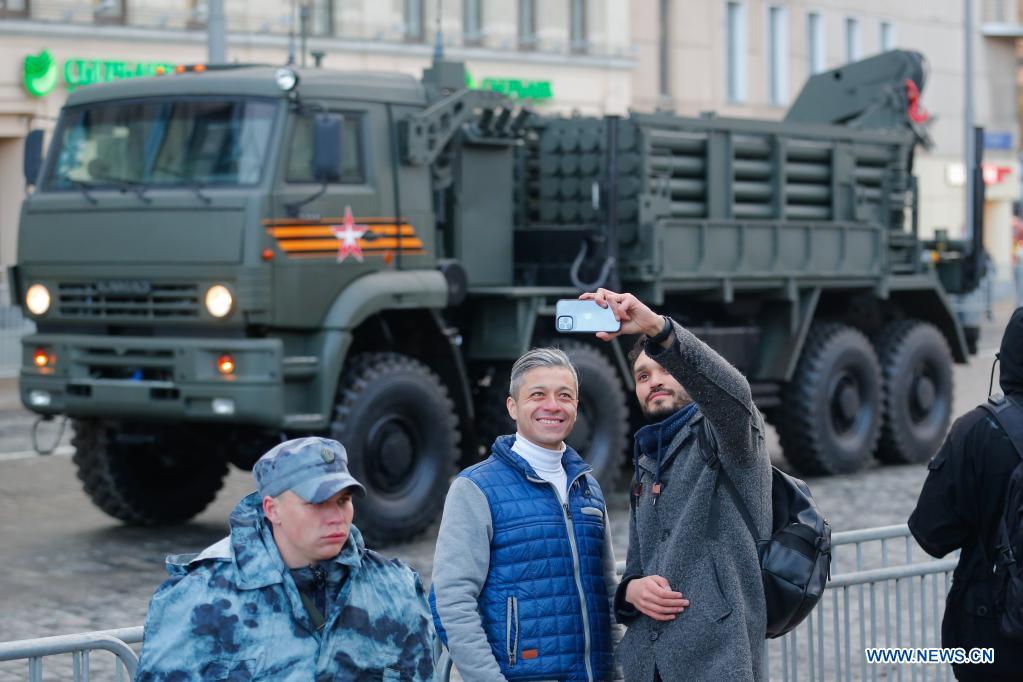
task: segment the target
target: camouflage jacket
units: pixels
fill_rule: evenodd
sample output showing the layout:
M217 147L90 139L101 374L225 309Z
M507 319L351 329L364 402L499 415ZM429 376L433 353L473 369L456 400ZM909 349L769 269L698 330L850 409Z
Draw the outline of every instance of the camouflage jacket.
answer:
M395 680L423 682L434 679L433 628L419 575L400 561L386 559L365 547L360 534L353 525L349 540L327 569L328 593L338 595L329 603L322 630L316 631L293 580L276 547L262 513L261 501L254 492L239 503L230 517L230 535L197 555L168 556L167 568L171 576L157 591L150 604L136 681L242 680Z

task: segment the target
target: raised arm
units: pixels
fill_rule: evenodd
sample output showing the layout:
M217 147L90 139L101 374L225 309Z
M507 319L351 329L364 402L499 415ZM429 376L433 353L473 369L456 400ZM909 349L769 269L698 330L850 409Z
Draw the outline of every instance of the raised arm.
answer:
M690 395L713 427L720 446L719 454L738 467L751 466L764 451L759 445L763 438L764 427L762 417L754 406L749 383L743 375L716 352L678 323L655 313L632 294L621 294L602 289L594 293L583 294L581 298L594 300L604 307L610 307L622 324L620 331L613 334L599 333L598 337L606 341L623 334L642 334L653 338L669 323L673 332L660 344L647 343L645 352L674 376Z

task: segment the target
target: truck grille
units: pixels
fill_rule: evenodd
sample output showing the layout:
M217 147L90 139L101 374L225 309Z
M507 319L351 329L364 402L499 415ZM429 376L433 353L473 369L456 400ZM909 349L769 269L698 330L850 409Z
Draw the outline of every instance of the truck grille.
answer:
M193 319L199 317L199 301L198 286L194 284L178 284L156 283L142 287L125 287L123 291L111 291L112 287L96 283L60 283L58 289L58 299L59 315L74 318L180 319Z

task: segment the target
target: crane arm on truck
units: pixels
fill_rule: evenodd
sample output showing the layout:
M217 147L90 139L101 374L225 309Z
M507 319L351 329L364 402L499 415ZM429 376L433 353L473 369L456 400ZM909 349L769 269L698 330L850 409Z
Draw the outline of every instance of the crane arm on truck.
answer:
M787 113L785 121L791 123L811 123L847 126L858 129L911 129L925 148L932 146L931 138L923 126L927 117L919 102L926 78L926 63L922 55L913 51L893 50L868 59L846 65L815 75L808 80Z
M491 118L495 109L507 103L502 95L491 91L463 89L436 102L420 112L410 115L401 125L403 160L407 163L417 165L428 165L433 163L464 124L474 118L478 109L490 112Z

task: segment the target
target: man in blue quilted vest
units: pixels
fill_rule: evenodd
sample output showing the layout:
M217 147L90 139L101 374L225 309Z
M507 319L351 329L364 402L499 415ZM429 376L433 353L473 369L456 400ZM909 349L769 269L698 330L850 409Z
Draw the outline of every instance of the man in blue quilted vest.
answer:
M170 578L158 589L150 604L136 680L140 682L259 679L300 682L367 679L430 682L434 679L433 627L419 575L400 561L385 558L366 548L353 523L353 495L365 495L364 487L349 473L345 448L335 440L309 436L280 443L260 458L253 470L259 489L241 500L230 517L230 535L197 555L167 557Z
M575 424L578 404L578 377L569 359L560 349L542 348L528 351L513 366L506 405L517 433L496 439L489 458L461 472L449 489L436 546L431 601L435 624L465 682L499 682L505 680L603 681L615 677L612 659L613 598L617 581L605 499L586 462L564 442Z

